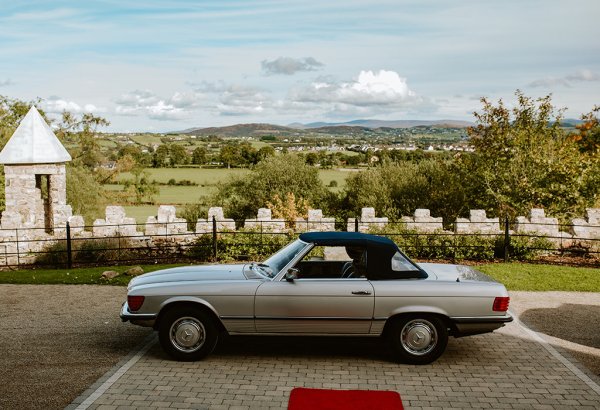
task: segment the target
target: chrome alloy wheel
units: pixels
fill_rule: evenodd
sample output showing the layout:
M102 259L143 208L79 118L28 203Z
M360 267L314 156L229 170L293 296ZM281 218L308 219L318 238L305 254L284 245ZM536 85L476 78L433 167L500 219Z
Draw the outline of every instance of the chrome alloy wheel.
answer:
M436 347L438 340L438 336L435 326L427 320L423 319L413 319L406 323L403 327L400 334L400 341L404 349L412 355L421 356L425 355L432 351Z
M182 317L177 320L171 325L169 333L171 344L178 350L185 353L191 353L196 351L202 347L205 342L206 336L206 331L203 323L196 318L192 317Z

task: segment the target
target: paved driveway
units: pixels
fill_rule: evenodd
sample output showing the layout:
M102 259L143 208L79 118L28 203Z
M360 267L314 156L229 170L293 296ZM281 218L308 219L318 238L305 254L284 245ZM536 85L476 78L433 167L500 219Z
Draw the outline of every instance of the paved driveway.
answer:
M298 386L319 388L395 390L399 392L406 408L451 408L600 409L600 389L593 375L587 375L562 355L563 349L546 343L539 335L516 322L492 334L450 340L446 353L434 364L423 366L414 366L395 363L391 352L378 340L351 339L249 338L230 338L220 343L215 353L203 361L192 363L173 362L163 354L154 338L136 355L126 360L74 402L71 407L102 409L129 408L185 408L208 409L235 408L286 408L290 390ZM592 304L600 306L600 295L591 295ZM517 313L524 310L516 306ZM592 349L592 356L599 352Z

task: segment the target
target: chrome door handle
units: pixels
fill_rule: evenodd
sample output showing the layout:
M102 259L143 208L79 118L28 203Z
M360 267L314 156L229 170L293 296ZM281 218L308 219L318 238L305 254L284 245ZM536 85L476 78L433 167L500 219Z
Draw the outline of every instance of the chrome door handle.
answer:
M369 295L372 293L369 291L352 291L351 293L354 295Z

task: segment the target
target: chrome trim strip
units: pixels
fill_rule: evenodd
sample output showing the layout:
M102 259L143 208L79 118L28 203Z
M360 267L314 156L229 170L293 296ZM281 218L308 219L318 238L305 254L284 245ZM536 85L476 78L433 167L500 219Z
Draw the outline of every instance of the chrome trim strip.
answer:
M505 316L494 316L472 317L450 317L451 320L457 323L500 323L511 322L513 321L513 317L509 315Z
M252 316L220 316L220 319L227 320L253 320L256 319Z
M320 337L334 337L338 336L343 337L379 337L379 334L365 333L304 333L282 332L277 333L263 332L258 332L256 333L252 333L251 336L299 336ZM241 335L250 336L248 333L234 332L229 332L230 335Z
M360 321L372 321L372 318L360 318L338 317L291 317L269 316L261 316L259 317L255 317L255 320L337 320Z
M120 314L120 317L122 321L135 320L152 320L156 319L157 315L158 314L143 314L133 313L129 312L127 303L125 302L122 306Z

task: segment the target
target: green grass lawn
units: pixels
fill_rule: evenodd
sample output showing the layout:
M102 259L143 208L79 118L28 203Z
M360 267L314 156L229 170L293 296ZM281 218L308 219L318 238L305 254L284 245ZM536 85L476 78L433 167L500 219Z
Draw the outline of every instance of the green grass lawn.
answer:
M110 266L108 267L100 267L65 269L40 269L5 271L0 271L0 283L7 284L97 284L120 285L127 285L131 277L123 275L117 277L111 280L102 280L101 275L104 271L113 270L122 273L132 266ZM182 265L157 265L140 265L144 270L144 272L149 272L161 269L179 266Z
M600 292L600 269L592 268L567 267L563 266L517 263L497 263L478 266L478 269L486 273L505 285L508 290L519 291L577 291ZM8 271L0 272L0 283L19 284L95 284L126 285L131 279L127 276L121 276L109 281L100 279L101 273L106 270L114 270L122 273L131 266L111 267L100 267L69 269L43 269ZM182 265L141 265L145 272Z
M511 263L499 263L478 266L477 269L487 274L505 285L508 290L523 291L575 291L600 292L600 269L594 268L575 267L537 264Z

